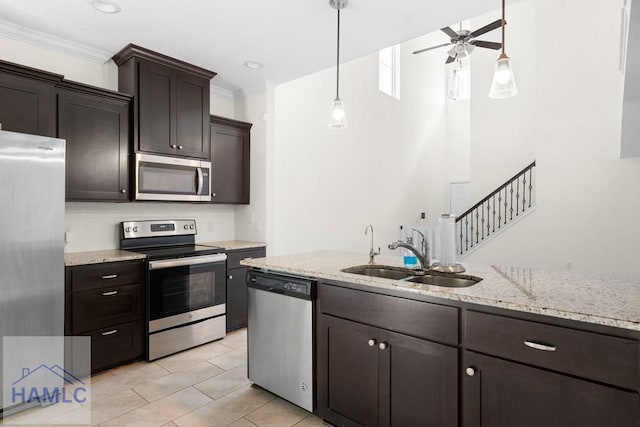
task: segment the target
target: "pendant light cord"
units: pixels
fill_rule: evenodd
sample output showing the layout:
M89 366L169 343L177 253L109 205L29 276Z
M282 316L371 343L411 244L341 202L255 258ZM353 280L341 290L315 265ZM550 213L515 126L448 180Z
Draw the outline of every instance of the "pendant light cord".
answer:
M337 9L337 61L336 59L337 67L336 88L336 99L339 99L339 69L340 47L340 9Z
M502 53L504 56L505 52L505 0L502 0Z

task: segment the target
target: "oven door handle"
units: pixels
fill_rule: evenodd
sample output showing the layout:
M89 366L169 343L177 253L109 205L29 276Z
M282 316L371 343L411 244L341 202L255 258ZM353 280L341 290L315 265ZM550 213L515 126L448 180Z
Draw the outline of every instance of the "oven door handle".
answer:
M174 259L153 261L149 262L149 270L154 270L185 266L205 264L211 263L224 262L227 258L227 254L213 254L215 255L197 256Z

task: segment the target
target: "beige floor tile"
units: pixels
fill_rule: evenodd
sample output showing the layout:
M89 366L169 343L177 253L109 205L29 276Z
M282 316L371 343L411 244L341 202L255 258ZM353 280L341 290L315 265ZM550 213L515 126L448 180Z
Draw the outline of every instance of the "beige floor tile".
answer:
M201 346L154 361L155 363L172 372L175 372L192 366L228 352L232 351L233 349L225 345L223 345L221 341L216 341L216 342L205 344Z
M177 425L175 423L171 422L164 424L160 427L177 427Z
M169 375L171 373L154 363L141 362L137 362L132 364L123 366L109 371L110 375L104 374L93 377L91 383L92 401L96 401L115 394L123 392L136 385L155 380Z
M35 407L18 413L3 419L4 425L25 424L43 424L54 418L55 418L69 412L82 408L82 405L76 402L70 403L61 403L44 407Z
M211 363L225 370L229 370L247 363L247 348L242 349L234 350L232 351L208 360L210 364Z
M322 419L313 414L309 414L309 415L295 425L294 427L324 427L325 425L322 420Z
M242 418L228 425L228 427L255 427L257 426L244 418Z
M246 328L242 328L244 329L237 330L230 333L222 340L222 344L230 347L234 349L240 349L247 348L247 332Z
M147 401L151 402L172 394L176 392L192 385L206 380L224 372L224 370L207 362L202 362L194 366L173 373L153 381L133 386L134 390Z
M146 427L157 427L183 415L187 414L211 402L208 397L191 387L190 387L154 402L148 405L141 407L121 416L104 423L101 423L101 427L123 427L127 426Z
M250 383L247 377L247 369L246 365L241 365L214 377L200 383L194 385L194 387L214 399L218 399L224 396L249 384Z
M72 423L77 420L84 420L85 414L90 413L91 424L99 424L146 405L149 403L130 389L125 391L96 401L92 399L90 406L85 406L81 408L62 415L51 420L52 423Z
M279 398L277 398L244 417L260 427L289 427L295 425L310 413L298 407Z
M257 387L250 386L246 386L238 390L197 410L173 421L180 427L224 427L240 419L245 415L261 407L275 398L273 395Z

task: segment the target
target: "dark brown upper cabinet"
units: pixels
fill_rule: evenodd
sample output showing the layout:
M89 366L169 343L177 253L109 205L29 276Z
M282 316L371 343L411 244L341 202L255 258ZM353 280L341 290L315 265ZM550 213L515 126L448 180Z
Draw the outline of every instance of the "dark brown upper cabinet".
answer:
M209 119L210 81L216 73L135 45L129 44L114 56L113 60L119 66L119 91L134 94L134 149L138 151L169 155L209 159L210 153Z
M124 94L67 82L62 82L57 89L57 121L58 125L57 136L66 140L66 200L129 201L129 121L131 97Z
M223 204L250 204L250 130L253 124L211 115L210 121L211 157L212 167L211 202Z
M0 121L3 130L54 137L56 128L55 117L55 97L54 85L62 80L63 76L3 61L0 61Z

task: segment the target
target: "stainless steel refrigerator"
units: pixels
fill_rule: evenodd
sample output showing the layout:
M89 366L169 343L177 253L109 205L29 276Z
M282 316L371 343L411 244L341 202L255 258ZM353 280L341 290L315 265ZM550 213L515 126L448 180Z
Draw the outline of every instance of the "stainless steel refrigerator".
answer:
M0 408L6 416L10 411L3 397L7 392L6 384L11 382L16 373L40 362L42 356L47 353L62 366L64 350L60 340L56 340L51 346L20 344L3 347L4 337L29 336L62 337L64 333L64 256L65 140L4 131L0 130L0 351L0 364L3 379L0 391Z

